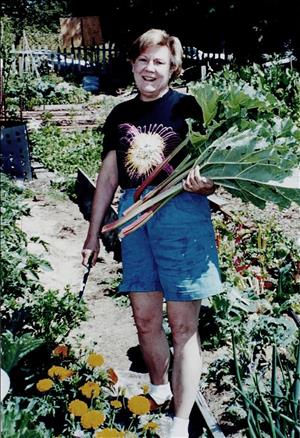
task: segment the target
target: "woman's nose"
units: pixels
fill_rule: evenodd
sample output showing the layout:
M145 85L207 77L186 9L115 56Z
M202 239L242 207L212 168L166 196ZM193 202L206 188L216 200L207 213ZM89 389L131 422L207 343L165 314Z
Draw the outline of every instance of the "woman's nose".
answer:
M151 60L149 60L146 66L146 69L149 70L153 71L155 67L154 64L155 63Z

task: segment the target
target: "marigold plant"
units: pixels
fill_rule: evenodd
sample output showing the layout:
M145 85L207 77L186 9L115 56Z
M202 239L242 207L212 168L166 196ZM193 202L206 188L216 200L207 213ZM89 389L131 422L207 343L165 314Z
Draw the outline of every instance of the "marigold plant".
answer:
M118 400L112 400L110 403L113 408L118 409L122 407L122 403Z
M102 411L96 410L90 410L82 415L81 420L81 424L83 428L88 429L96 429L101 426L104 422L105 420L105 416Z
M52 366L48 371L49 378L50 377L54 378L56 377L60 380L64 380L67 378L72 376L73 375L73 371L69 369L59 366Z
M107 371L107 375L108 379L112 382L110 383L116 384L118 381L118 376L113 368L109 368Z
M94 398L99 396L100 392L100 388L99 384L91 381L89 381L79 388L83 395L87 397L88 398Z
M89 366L93 368L98 367L100 367L105 361L103 356L99 354L95 353L91 353L88 357L87 362Z
M143 384L141 387L141 388L143 392L143 394L148 394L150 390L150 388L148 384Z
M37 382L36 387L37 388L39 392L44 392L48 391L53 387L54 383L51 379L45 378L46 379L42 379Z
M148 423L144 425L143 430L146 431L151 431L153 432L157 431L157 430L159 426L156 422L152 421L149 421Z
M55 356L62 356L60 357L64 358L68 357L69 352L69 348L65 345L59 345L53 350L52 354Z
M114 428L106 428L98 432L96 432L95 438L125 438L125 433Z
M76 400L71 401L68 406L68 411L75 416L80 416L80 417L88 411L88 406L85 402L78 399L74 399Z
M150 403L148 399L146 397L137 395L139 396L134 396L129 399L128 402L128 408L133 414L138 415L143 415L149 413L150 407Z

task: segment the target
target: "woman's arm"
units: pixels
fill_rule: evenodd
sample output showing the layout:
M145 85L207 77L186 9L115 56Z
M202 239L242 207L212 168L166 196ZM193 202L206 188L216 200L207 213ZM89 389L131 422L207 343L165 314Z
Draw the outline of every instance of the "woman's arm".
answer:
M200 174L199 166L197 166L191 170L183 184L184 191L185 190L191 192L196 193L207 196L212 194L215 190L215 186L213 181L212 180L205 177L202 177Z
M107 209L111 203L118 185L118 173L116 151L110 151L104 159L97 179L96 188L93 200L90 224L88 230L82 251L82 264L87 266L90 258L92 255L92 265L94 266L96 262L100 249L99 236L100 228L104 218Z

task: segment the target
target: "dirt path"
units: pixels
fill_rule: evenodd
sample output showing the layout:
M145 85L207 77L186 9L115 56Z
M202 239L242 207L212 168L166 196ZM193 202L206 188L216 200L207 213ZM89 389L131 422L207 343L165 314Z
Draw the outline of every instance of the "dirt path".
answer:
M31 182L26 184L33 192L33 196L25 201L30 208L30 216L23 217L19 226L30 236L38 236L48 244L48 252L39 244L30 243L29 250L44 257L51 264L53 271L42 272L40 278L43 285L46 289L56 289L63 290L67 284L75 294L79 292L84 270L81 264L81 250L87 229L87 223L83 218L76 204L56 192L49 190L51 174L45 172ZM138 345L137 337L130 308L117 306L115 302L107 293L107 285L117 277L120 266L103 248L101 252L101 262L91 271L84 294L84 298L89 308L88 320L81 323L79 327L71 333L72 339L84 334L82 344L91 347L96 343L95 349L106 357L107 362L112 367L123 370L129 370L132 365L131 361L128 357L128 350Z

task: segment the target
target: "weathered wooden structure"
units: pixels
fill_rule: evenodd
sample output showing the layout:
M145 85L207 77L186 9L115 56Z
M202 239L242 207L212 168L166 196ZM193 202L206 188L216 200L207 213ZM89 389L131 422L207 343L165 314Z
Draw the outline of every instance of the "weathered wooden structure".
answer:
M101 29L100 20L99 16L86 16L82 17L76 17L60 18L60 25L61 29L60 34L60 38L61 44L63 48L78 47L88 47L101 44L104 42Z

